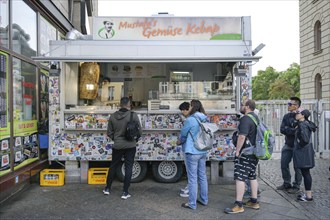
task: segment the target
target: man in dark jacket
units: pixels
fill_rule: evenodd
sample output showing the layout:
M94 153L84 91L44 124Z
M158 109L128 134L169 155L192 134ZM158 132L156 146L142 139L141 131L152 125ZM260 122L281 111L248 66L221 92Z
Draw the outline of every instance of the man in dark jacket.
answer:
M128 191L130 184L132 175L132 171L136 149L136 144L137 140L132 140L130 141L125 138L127 124L130 120L131 111L130 110L130 101L128 97L123 97L120 101L120 109L111 115L108 123L107 134L114 142L112 150L112 162L108 174L106 187L103 191L104 195L109 195L110 193L112 182L114 178L116 170L121 161L122 157L124 157L125 169L125 176L124 181L123 192L121 198L124 199L131 197ZM134 111L133 116L133 121L137 122L139 126L140 135L141 137L141 125L138 116Z
M278 190L286 190L290 193L295 193L299 192L302 179L302 175L300 169L295 168L295 179L291 186L291 177L289 165L292 160L293 156L293 151L295 135L297 124L295 117L297 111L301 105L301 100L297 97L291 97L288 103L288 109L289 113L285 114L283 118L280 129L281 133L285 135L285 143L282 149L281 154L281 168L283 181L284 181L282 185L277 187Z

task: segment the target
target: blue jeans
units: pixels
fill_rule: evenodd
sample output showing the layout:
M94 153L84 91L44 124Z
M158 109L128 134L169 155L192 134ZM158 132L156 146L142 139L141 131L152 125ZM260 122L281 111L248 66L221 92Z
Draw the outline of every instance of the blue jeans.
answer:
M206 173L206 154L185 154L186 158L186 166L188 177L189 198L189 202L188 203L190 208L195 209L197 207L196 203L198 196L197 197L198 191L198 184L200 189L199 197L199 201L206 205L207 205L208 201L208 185Z
M284 145L281 152L281 165L282 177L284 181L284 186L289 187L291 187L291 178L290 167L289 167L291 160L292 162L293 154L293 148L289 147L288 145ZM302 174L300 169L298 169L294 168L295 172L295 179L293 183L292 182L292 187L295 188L300 189L301 181L302 183Z

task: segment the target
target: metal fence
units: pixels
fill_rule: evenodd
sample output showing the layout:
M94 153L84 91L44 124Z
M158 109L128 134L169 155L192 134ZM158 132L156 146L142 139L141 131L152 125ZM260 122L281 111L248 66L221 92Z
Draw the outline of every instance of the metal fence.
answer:
M311 116L310 120L314 122L318 127L317 131L313 135L313 144L316 152L322 153L325 152L330 153L330 100L302 100L302 107L311 111ZM273 152L280 152L284 144L284 135L280 133L280 128L283 116L288 112L287 105L288 100L263 100L259 101L256 101L257 107L259 111L259 117L273 132L276 138L276 146Z

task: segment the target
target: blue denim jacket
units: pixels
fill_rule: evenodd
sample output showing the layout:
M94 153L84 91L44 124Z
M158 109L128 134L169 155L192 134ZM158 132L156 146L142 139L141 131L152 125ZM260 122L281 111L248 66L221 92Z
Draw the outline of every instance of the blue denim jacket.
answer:
M194 146L194 140L196 139L199 129L199 124L197 120L195 119L197 118L202 122L206 121L207 117L207 116L200 112L195 112L194 114L190 116L185 120L183 128L181 129L180 136L179 138L182 144L183 150L184 153L197 154L205 154L208 152L197 150ZM194 138L191 137L193 136Z

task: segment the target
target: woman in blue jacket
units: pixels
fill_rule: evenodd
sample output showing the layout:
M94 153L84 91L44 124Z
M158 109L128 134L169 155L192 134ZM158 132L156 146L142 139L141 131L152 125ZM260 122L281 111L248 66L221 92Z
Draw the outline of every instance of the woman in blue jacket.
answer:
M185 120L184 125L180 133L179 141L183 146L183 150L185 154L186 162L186 168L188 177L189 199L188 203L183 203L181 206L185 208L196 209L198 203L202 205L207 205L208 201L208 185L206 173L206 161L207 151L200 151L194 147L194 141L197 137L199 130L199 124L197 119L202 122L206 121L207 117L204 109L201 102L198 100L192 100L191 105L190 116ZM198 192L198 183L200 188L199 197L197 196Z

